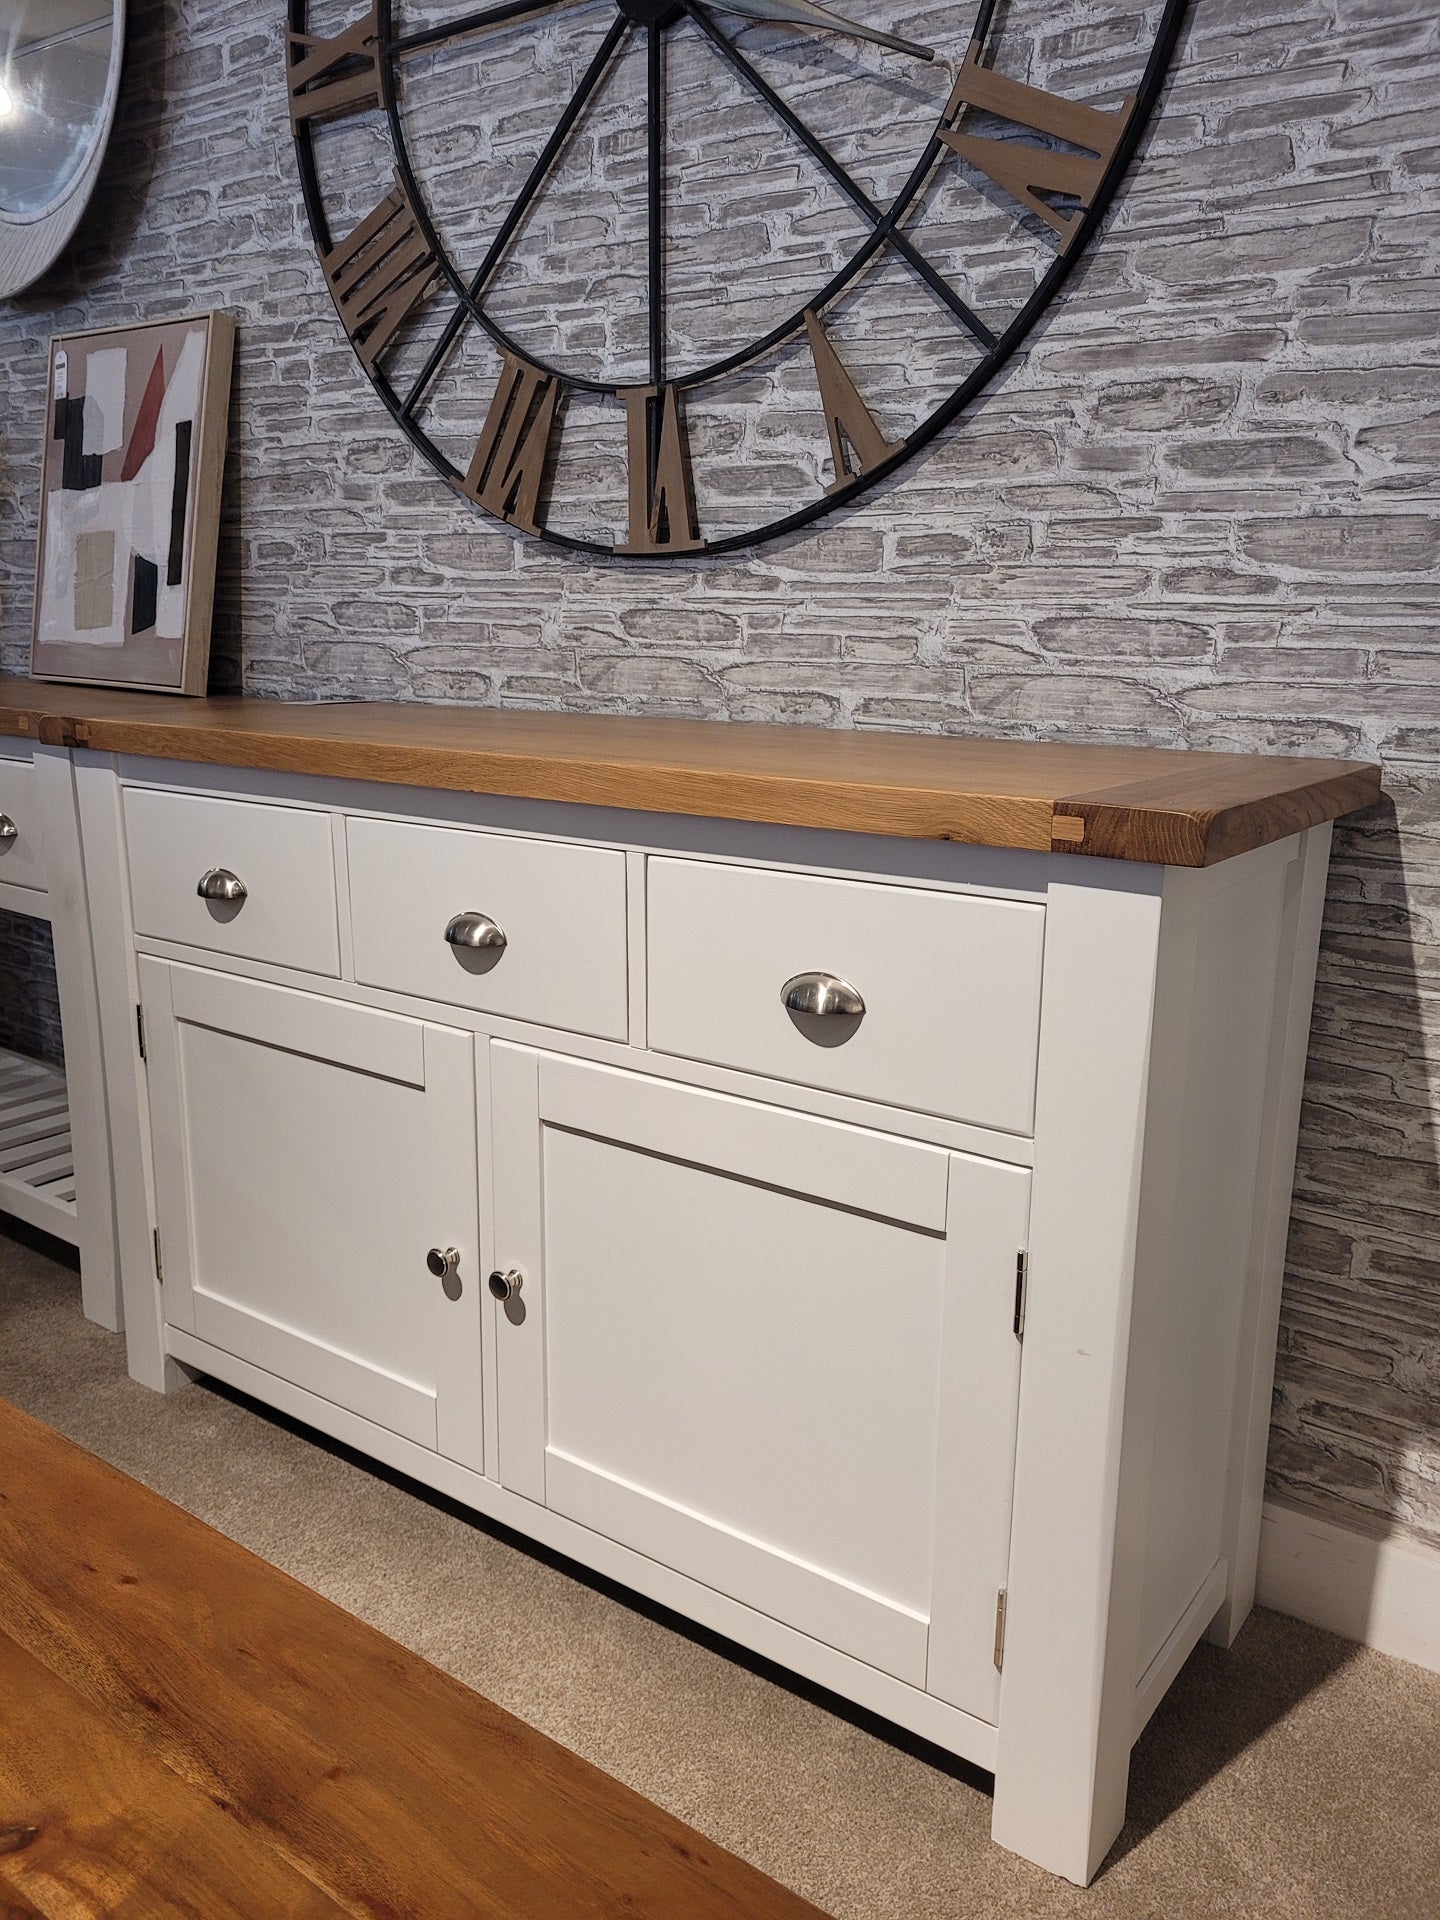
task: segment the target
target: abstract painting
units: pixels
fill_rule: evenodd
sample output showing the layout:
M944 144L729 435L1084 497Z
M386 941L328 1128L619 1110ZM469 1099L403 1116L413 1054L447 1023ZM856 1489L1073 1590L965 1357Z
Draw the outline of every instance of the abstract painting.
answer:
M226 439L235 322L222 313L58 337L51 342L46 436L44 450L32 672L39 678L198 694L206 691L221 489Z

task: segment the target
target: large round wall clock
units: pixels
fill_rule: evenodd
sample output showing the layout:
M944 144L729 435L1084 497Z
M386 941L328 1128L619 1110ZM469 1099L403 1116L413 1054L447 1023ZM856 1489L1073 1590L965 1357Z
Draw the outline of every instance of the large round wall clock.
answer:
M1094 236L1160 93L1185 0L983 0L978 12L909 0L501 0L473 9L453 0L290 0L285 74L306 210L340 324L394 421L461 495L513 527L578 550L651 559L730 551L792 531L855 499L961 414L1023 342Z

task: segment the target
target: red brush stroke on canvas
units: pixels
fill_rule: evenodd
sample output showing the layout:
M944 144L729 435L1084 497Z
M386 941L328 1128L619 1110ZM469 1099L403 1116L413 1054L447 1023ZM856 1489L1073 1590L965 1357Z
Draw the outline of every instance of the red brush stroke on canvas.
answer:
M162 348L157 354L141 403L120 475L121 481L129 481L135 477L154 449L159 417L166 387Z

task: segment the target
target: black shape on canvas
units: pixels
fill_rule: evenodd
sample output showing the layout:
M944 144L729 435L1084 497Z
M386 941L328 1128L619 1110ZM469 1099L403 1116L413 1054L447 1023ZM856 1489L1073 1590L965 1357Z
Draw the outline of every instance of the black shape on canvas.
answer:
M158 568L155 562L136 554L134 564L131 628L132 634L138 634L155 628L157 614L158 584Z
M103 456L99 454L87 455L83 452L85 429L85 396L74 396L65 403L64 444L61 485L63 490L72 491L90 490L101 486Z
M175 468L172 495L170 533L167 566L167 584L172 587L181 584L183 573L186 511L188 496L192 433L192 421L178 422L175 428Z

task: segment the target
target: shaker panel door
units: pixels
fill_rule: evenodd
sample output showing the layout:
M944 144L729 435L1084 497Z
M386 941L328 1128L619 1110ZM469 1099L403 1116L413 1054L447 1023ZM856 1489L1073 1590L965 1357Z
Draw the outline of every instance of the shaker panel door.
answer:
M988 1598L939 1608L947 1632L967 1634L987 1713L993 1711L993 1603L1008 1526L1008 1459L1013 1440L1013 1244L1001 1269L972 1273L952 1242L952 1155L896 1137L496 1043L497 1245L501 1267L521 1284L496 1311L501 1481L556 1511L920 1688L926 1685L938 1571ZM964 1227L997 1199L962 1179ZM973 1524L980 1547L968 1564L947 1533ZM1026 1189L1023 1170L995 1167L1007 1198ZM976 1430L998 1416L1001 1434L976 1448ZM1000 1201L999 1232L1014 1233L1015 1215ZM967 1364L978 1351L992 1376Z
M142 957L165 1312L168 1323L428 1447L481 1466L480 1304L473 1041L458 1031L271 985ZM454 1276L436 1276L426 1262L431 1247L460 1254Z

